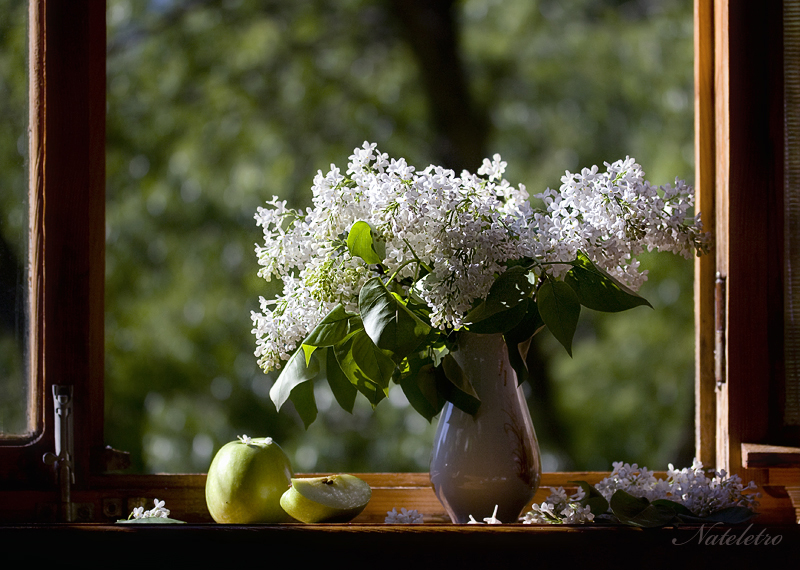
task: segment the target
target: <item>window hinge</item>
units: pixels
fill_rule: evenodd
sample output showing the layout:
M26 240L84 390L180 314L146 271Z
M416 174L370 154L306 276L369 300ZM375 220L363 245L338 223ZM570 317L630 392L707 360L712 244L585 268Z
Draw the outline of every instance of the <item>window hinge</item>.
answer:
M720 389L726 381L726 324L726 278L717 272L715 283L715 342L714 351L716 388Z

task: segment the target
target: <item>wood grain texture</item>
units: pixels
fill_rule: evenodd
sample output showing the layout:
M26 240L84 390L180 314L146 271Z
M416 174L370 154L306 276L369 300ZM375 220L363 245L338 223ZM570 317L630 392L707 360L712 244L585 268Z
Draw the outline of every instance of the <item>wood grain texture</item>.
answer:
M715 234L715 171L716 163L714 91L714 12L713 0L696 0L694 6L694 25L695 131L695 211L701 214L705 230ZM695 439L696 457L706 465L714 465L716 461L716 390L714 348L714 311L715 307L714 284L716 273L716 253L713 249L708 254L695 259L694 299L695 311Z
M781 3L758 4L739 0L714 0L714 81L717 271L726 280L725 376L717 394L716 466L732 473L742 472L741 443L746 442L764 442L775 435L773 394L776 385L782 380L783 306L781 253L782 249L782 167L783 161L782 104ZM748 473L747 478L758 479L764 474Z
M757 444L750 444L744 443L742 447L743 466L747 468L776 468L780 467L795 468L800 468L800 447L777 446L773 445ZM800 487L800 479L795 483Z

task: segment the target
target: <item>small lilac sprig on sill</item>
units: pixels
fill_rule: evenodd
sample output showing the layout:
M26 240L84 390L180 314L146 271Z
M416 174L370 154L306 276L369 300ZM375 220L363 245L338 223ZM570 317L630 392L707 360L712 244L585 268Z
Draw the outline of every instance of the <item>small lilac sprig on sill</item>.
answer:
M552 494L541 504L533 504L531 510L523 516L523 524L583 524L593 522L595 517L589 506L583 506L579 503L584 497L584 492L580 487L575 494L568 496L562 486L553 490Z
M666 480L657 478L646 467L620 462L613 463L613 470L611 474L596 485L596 489L609 501L616 490L621 489L636 497L642 497L648 500L667 499L681 504L699 517L705 517L718 510L733 507L741 507L752 509L758 506L759 493L752 493L758 486L752 481L745 486L738 475L729 476L725 471L705 470L701 462L695 458L691 467L678 470L669 463Z
M471 515L469 515L469 522L466 524L502 524L502 522L498 519L496 517L499 505L495 505L493 513L491 517L485 517L482 523L478 521Z
M404 506L399 513L395 507L390 511L388 511L384 522L387 524L423 524L423 515L414 509L408 511Z
M165 508L165 502L154 498L154 508L145 512L144 507L135 507L128 518L131 519L160 518L169 518L170 510Z
M165 502L154 498L154 507L149 510L145 510L142 506L134 508L127 519L120 519L115 522L127 524L136 523L152 524L154 523L163 524L184 524L184 521L177 520L170 517L170 510L165 508Z
M741 522L753 517L759 494L753 492L757 487L754 481L745 486L737 475L729 476L723 471L705 470L696 458L691 467L677 471L670 463L666 479L657 478L647 467L615 461L612 473L594 486L582 481L575 495L569 496L563 488L553 489L551 495L540 505L534 504L522 521L526 524L579 524L595 521L599 518L640 526L656 526L683 521L700 521L711 516L719 518L723 512L726 522ZM653 501L658 501L661 508L658 517L640 515Z

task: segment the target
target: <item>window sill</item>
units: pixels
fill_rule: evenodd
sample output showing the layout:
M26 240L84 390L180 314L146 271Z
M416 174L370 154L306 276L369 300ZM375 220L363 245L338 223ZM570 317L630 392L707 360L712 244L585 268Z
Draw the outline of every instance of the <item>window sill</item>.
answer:
M72 502L79 506L81 515L72 519L77 522L96 523L111 523L127 516L135 507L142 506L149 509L156 498L165 502L173 517L191 524L206 524L213 523L206 506L204 494L206 475L200 474L131 475L114 474L92 477L86 489L74 489L71 494ZM439 525L444 528L454 528L434 493L427 473L361 473L357 475L369 483L373 491L372 498L366 509L352 522L365 528L383 524L387 513L393 509L415 509L424 516L425 525ZM756 522L760 525L790 525L798 522L788 489L798 485L800 469L752 469L747 471L747 480L755 480L759 485L760 497ZM12 525L27 523L56 523L61 508L56 490L0 490L0 524ZM604 472L543 473L539 489L532 502L539 503L544 502L554 486L575 489L574 481L584 480L593 485L609 474ZM659 477L664 477L665 473L655 473ZM311 476L316 474L301 474L298 476Z
M0 543L20 546L25 558L72 563L100 560L112 567L128 561L139 566L146 561L163 566L174 563L210 565L224 562L228 568L243 564L278 562L285 565L327 564L339 560L348 564L361 561L380 568L421 565L447 564L453 567L476 567L479 563L491 568L520 563L589 564L596 566L605 558L622 564L626 560L652 568L672 567L691 560L692 565L717 564L728 557L735 557L738 568L750 563L761 566L766 559L797 560L800 555L800 525L743 525L731 527L686 527L649 530L612 526L481 525L422 524L418 525L352 524L320 525L227 525L205 524L167 525L92 524L0 525ZM24 549L34 541L39 546L34 550Z

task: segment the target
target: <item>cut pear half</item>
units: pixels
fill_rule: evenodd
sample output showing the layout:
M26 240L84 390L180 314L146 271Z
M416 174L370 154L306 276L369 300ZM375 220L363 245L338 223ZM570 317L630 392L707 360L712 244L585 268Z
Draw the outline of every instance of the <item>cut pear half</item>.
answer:
M324 523L349 522L364 510L371 497L371 489L368 483L357 477L349 474L337 474L320 477L291 478L291 487L281 496L280 505L293 518L305 523Z

